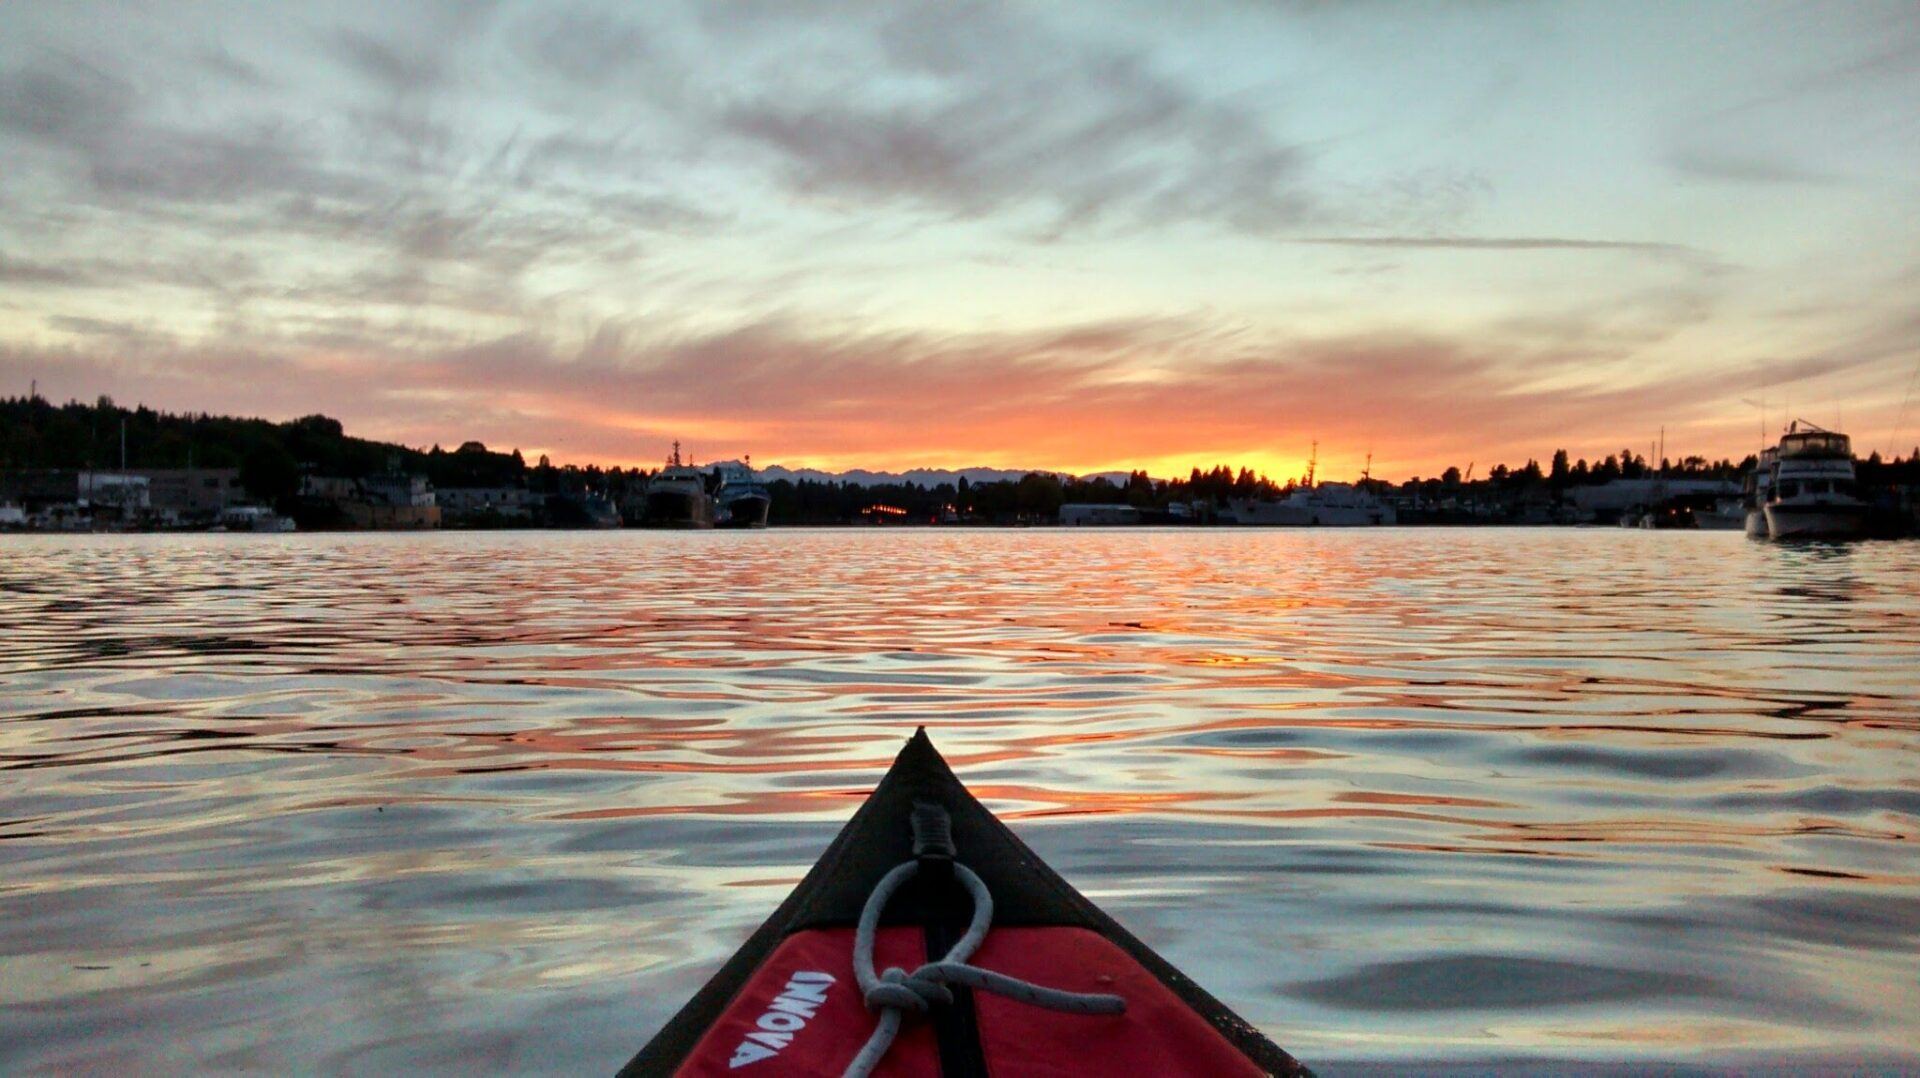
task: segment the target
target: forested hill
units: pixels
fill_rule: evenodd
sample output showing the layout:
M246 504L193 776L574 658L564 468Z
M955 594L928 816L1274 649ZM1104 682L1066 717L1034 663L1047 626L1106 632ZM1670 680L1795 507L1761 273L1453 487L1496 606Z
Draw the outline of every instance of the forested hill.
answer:
M520 482L528 470L518 453L494 453L473 442L453 452L428 451L346 435L340 421L319 414L277 424L264 419L158 412L147 407L123 408L105 396L92 404L73 402L57 406L43 398L0 398L0 468L118 468L122 460L122 423L124 427L125 465L130 468L238 468L243 485L258 497L276 501L296 492L303 464L317 474L359 477L395 470L425 474L437 486L494 486Z
M0 398L0 468L117 468L121 464L123 422L127 468L239 468L242 483L254 496L277 504L297 493L301 473L358 478L393 471L425 475L436 488L524 486L536 492L576 494L590 492L618 498L634 490L646 471L635 469L551 465L544 457L530 467L517 450L500 454L470 441L449 452L435 446L427 450L348 436L339 421L319 414L285 422L195 414L168 414L145 407L123 408L104 396L92 404L73 402L56 406L43 398ZM1221 466L1185 481L1156 482L1137 472L1122 484L1031 473L1021 479L972 485L899 483L874 486L837 480L773 479L774 517L778 522L830 523L858 519L863 508L877 502L907 508L916 516L936 515L963 494L1000 515L1056 512L1062 500L1129 501L1140 506L1163 505L1170 499L1276 496L1280 488L1266 477Z

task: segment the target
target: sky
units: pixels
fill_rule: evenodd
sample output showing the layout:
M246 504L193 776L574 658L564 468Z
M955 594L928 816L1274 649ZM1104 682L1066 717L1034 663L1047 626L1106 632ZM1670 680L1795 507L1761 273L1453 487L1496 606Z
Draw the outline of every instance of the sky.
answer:
M287 419L320 411L361 436L448 447L470 439L575 463L656 465L677 439L693 457L819 468L1004 467L1176 474L1222 462L1295 477L1317 449L1321 477L1434 475L1446 467L1634 451L1739 459L1795 416L1849 431L1859 451L1907 452L1920 435L1920 3L1244 0L900 3L162 2L10 0L0 17L0 392Z

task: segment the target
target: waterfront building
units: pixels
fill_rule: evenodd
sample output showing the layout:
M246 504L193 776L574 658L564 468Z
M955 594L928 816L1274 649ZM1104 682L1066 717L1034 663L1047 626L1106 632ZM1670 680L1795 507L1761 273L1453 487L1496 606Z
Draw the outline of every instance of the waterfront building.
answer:
M245 501L245 492L240 483L238 468L200 468L196 469L141 469L132 473L147 478L151 508L156 512L180 519L213 518L228 508Z
M308 518L302 526L313 526L316 517L321 527L344 527L353 529L402 530L439 528L441 521L441 511L435 500L435 493L425 476L391 473L359 479L309 475L302 478L301 495Z
M530 522L542 500L526 489L519 487L476 487L468 488L446 487L433 490L435 504L441 509L443 518L448 523L488 519L509 522Z
M1135 525L1142 523L1142 514L1139 508L1125 504L1066 504L1061 507L1059 520L1062 526L1102 526Z

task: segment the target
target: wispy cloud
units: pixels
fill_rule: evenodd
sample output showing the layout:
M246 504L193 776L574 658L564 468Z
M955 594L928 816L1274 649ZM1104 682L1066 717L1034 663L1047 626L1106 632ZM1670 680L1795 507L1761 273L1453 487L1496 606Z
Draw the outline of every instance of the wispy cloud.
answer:
M1683 370L1631 382L1581 376L1593 357L1583 348L1496 346L1414 332L1309 339L1257 334L1201 316L1075 324L1019 333L822 333L780 318L690 336L641 321L610 322L571 344L525 332L470 343L424 341L404 351L372 327L342 323L319 348L296 334L252 339L245 351L138 337L134 327L73 320L62 328L109 339L107 349L82 342L59 354L17 350L0 357L0 374L40 377L58 393L64 379L84 371L115 393L181 407L220 407L225 400L280 401L286 414L349 410L365 432L423 445L481 435L557 452L564 458L645 464L675 438L713 454L744 452L796 464L899 467L964 461L1091 470L1140 461L1231 459L1285 463L1316 438L1333 458L1373 450L1382 469L1421 470L1434 460L1485 454L1517 463L1564 445L1582 456L1614 450L1624 427L1668 425L1678 440L1692 423L1714 429L1729 390L1723 371ZM1738 386L1844 378L1867 358L1783 357L1749 365ZM244 369L271 373L272 391L234 390L229 376Z
M54 264L10 257L5 252L0 252L0 282L21 285L42 285L79 286L87 283L87 274L70 264Z
M1096 226L1138 228L1200 219L1235 229L1267 232L1311 218L1316 202L1306 180L1308 153L1276 130L1274 118L1196 93L1158 72L1148 54L1062 36L1040 20L1017 21L1002 4L907 7L865 23L870 40L853 39L849 46L878 67L864 80L918 87L897 99L855 91L844 85L770 85L727 106L719 117L724 130L776 153L788 182L805 195L902 199L935 211L969 217L1028 209L1046 214L1049 234Z
M1709 179L1742 183L1775 184L1824 184L1836 182L1837 177L1776 155L1770 156L1762 152L1720 149L1696 143L1673 149L1666 157L1666 163L1677 172Z
M1624 251L1658 254L1680 254L1695 255L1699 253L1681 245L1660 242L1605 240L1553 237L1389 236L1316 236L1296 239L1291 242L1309 245L1345 247L1420 250L1426 249L1509 252L1515 251L1560 250Z

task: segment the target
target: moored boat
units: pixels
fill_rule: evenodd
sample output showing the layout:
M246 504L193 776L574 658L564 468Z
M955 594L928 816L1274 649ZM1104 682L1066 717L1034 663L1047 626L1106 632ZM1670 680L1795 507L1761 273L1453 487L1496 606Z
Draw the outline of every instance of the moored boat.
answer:
M1763 505L1769 536L1773 539L1850 539L1865 534L1869 507L1858 493L1850 437L1796 419L1779 443L1769 496Z
M1221 515L1222 522L1256 526L1342 527L1396 525L1399 521L1396 508L1383 502L1369 490L1371 452L1359 484L1331 482L1316 483L1317 445L1315 441L1303 482L1279 501L1248 499L1230 500Z
M750 1066L762 1075L870 1074L944 1076L1015 1074L1296 1075L1306 1069L1081 896L967 792L921 730L797 888L721 969L621 1071L621 1075L724 1075Z
M1721 497L1716 499L1711 507L1696 510L1694 514L1696 525L1700 530L1735 531L1744 529L1747 510L1739 497Z
M1398 523L1397 513L1394 507L1381 501L1366 489L1345 483L1327 482L1295 490L1276 503L1249 499L1234 500L1229 505L1229 511L1235 522L1243 525L1327 527L1391 526Z
M764 528L767 524L771 501L769 490L756 476L748 462L728 461L715 466L719 486L715 494L717 526L737 528Z
M1765 512L1765 505L1771 496L1774 470L1778 457L1777 446L1763 448L1753 470L1746 476L1743 486L1743 503L1745 507L1744 529L1748 538L1765 539L1770 537Z
M662 470L648 483L644 497L643 524L650 527L711 528L715 522L715 502L706 489L705 475L690 464L682 462L679 443L675 441L671 454Z

